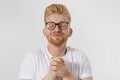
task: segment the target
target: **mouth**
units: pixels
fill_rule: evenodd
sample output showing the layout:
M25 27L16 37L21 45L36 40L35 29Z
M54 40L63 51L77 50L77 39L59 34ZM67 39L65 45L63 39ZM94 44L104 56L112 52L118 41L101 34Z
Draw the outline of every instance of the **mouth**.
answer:
M51 35L54 37L61 37L63 35Z
M53 34L52 36L57 38L62 37L62 34Z

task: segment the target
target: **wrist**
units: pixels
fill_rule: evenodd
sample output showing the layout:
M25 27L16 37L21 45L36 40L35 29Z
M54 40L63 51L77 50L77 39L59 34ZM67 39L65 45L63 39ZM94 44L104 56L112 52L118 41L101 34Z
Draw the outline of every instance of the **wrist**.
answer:
M74 75L70 72L67 70L63 78L63 80L76 80Z
M42 80L54 80L54 78L52 74L48 73Z

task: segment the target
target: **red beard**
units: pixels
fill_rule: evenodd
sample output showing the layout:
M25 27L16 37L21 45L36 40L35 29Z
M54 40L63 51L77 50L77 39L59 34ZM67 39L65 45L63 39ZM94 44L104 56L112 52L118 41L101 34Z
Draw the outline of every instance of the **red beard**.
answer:
M66 37L60 36L63 38L55 37L55 39L50 35L52 35L51 33L48 37L47 35L48 42L49 42L54 45L57 46L59 46L66 42L68 38ZM64 35L64 34L63 33L63 35Z

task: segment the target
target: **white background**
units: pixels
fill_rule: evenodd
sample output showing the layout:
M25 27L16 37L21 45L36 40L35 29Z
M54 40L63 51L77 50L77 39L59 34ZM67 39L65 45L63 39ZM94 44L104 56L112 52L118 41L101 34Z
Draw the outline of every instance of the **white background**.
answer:
M120 1L118 0L0 0L0 80L16 80L17 78L21 62L26 53L34 49L39 48L39 47L47 44L47 40L44 37L42 33L42 28L44 27L43 18L44 12L44 8L50 4L56 2L65 4L68 8L71 13L72 19L71 27L72 27L74 32L72 36L69 40L68 45L82 50L85 51L91 63L93 70L94 80L120 80L120 27Z

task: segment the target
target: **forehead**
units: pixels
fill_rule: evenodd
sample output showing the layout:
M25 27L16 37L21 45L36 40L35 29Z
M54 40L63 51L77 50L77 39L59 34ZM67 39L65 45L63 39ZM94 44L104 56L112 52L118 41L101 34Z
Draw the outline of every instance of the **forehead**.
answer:
M50 21L58 23L62 21L67 21L68 23L69 19L64 15L60 14L52 14L47 17L46 18L46 22L49 22Z

